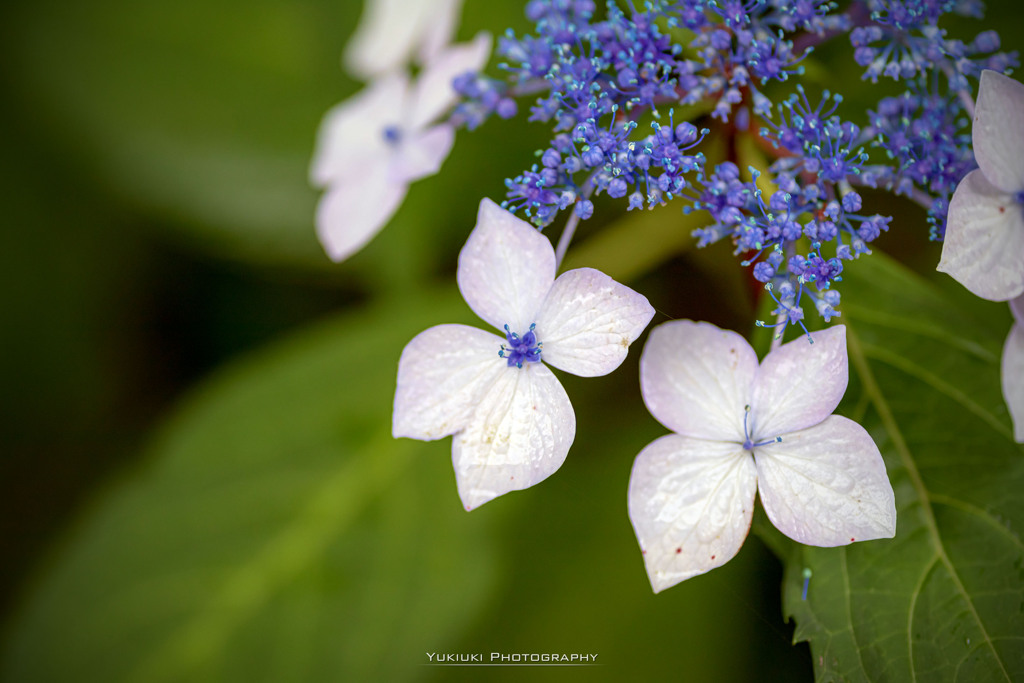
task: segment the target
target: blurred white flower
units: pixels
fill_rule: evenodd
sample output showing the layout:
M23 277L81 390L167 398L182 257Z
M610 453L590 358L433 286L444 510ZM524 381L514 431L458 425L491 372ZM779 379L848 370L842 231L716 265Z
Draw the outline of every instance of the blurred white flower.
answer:
M326 252L334 261L342 261L363 247L387 222L401 204L412 182L436 173L451 150L454 140L454 128L446 123L437 123L458 99L451 82L464 72L479 70L487 60L491 43L489 34L481 33L470 43L453 46L443 51L427 65L413 83L403 71L376 80L355 96L330 110L322 122L311 168L311 183L327 189L317 208L316 221L317 233Z
M648 325L654 312L646 298L595 269L584 268L568 271L555 279L555 253L549 241L539 231L486 198L480 204L477 224L460 254L457 277L459 288L473 312L505 335L501 336L461 324L435 326L418 335L404 348L399 365L393 417L393 436L433 441L453 434L453 461L459 493L467 511L509 491L527 488L547 478L562 465L575 436L575 415L563 387L541 360L572 374L587 377L607 374L623 363L630 345Z
M802 337L769 353L760 366L753 348L739 335L703 322L673 321L653 329L641 357L641 391L651 415L674 432L649 444L636 458L631 475L628 498L629 513L655 593L721 565L737 554L748 532L758 491L767 516L781 532L801 543L822 546L845 545L855 541L893 537L896 521L894 494L878 449L864 428L849 419L832 414L847 389L848 371L844 325L813 333L813 345Z

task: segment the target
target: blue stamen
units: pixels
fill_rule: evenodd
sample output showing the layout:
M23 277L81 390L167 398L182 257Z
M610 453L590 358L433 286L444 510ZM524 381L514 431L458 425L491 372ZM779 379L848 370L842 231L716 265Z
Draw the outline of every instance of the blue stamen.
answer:
M526 334L521 336L511 331L507 323L504 327L506 332L507 346L503 344L499 353L499 357L506 358L508 367L522 368L524 363L540 362L541 358L542 343L536 340L535 329L536 325L532 323Z
M749 415L750 411L750 406L746 405L744 409L744 432L745 440L743 446L744 450L751 450L753 446L749 435L748 422Z
M382 132L385 141L390 145L395 146L399 144L402 138L402 132L398 126L391 125L384 128Z
M778 443L782 442L782 437L780 436L754 443L748 427L748 420L750 412L750 406L746 405L744 409L744 434L745 440L743 444L744 450L752 451L755 448L765 446L774 443Z

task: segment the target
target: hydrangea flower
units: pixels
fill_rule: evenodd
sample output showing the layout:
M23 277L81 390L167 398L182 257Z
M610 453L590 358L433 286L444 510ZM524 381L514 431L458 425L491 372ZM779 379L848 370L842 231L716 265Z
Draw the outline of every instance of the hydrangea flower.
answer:
M638 538L652 587L657 592L723 564L738 553L751 523L756 491L771 522L790 538L807 545L830 546L894 536L896 519L894 496L879 450L863 427L844 417L832 415L847 387L848 371L844 325L813 333L813 344L802 337L771 352L760 365L752 347L739 335L702 322L675 321L661 325L651 333L641 358L641 391L652 416L675 433L654 440L635 459L629 486L629 515Z
M543 361L566 372L585 377L605 375L623 363L629 346L649 324L654 312L646 298L595 269L583 268L565 272L555 280L556 262L552 245L539 231L486 198L480 204L477 223L460 254L457 275L458 286L470 308L503 336L459 324L438 325L419 334L404 348L399 365L393 416L393 436L433 441L453 434L453 460L459 494L468 511L504 493L530 487L551 475L563 462L575 437L575 415L563 387Z
M420 63L427 64L437 57L450 42L454 34L462 0L434 0L430 3L419 0L368 0L356 30L346 47L344 62L350 72L363 79L379 77L405 67L415 52Z
M490 36L482 32L470 43L451 47L426 66L414 83L403 71L380 79L352 98L336 106L324 116L311 169L311 183L328 189L319 204L316 216L317 233L328 255L335 261L342 261L360 249L384 226L400 205L412 182L436 173L451 150L454 140L454 127L446 123L435 123L458 99L451 82L461 73L481 68L490 53Z
M1024 293L1024 85L997 72L986 69L981 76L972 130L974 152L979 168L968 174L959 184L950 202L944 244L938 270L949 274L975 294L985 299L1002 301L1017 297Z
M1003 348L1001 372L1003 394L1009 409L1014 428L1014 437L1017 442L1024 443L1024 294L1010 302L1010 308L1014 318L1014 323Z

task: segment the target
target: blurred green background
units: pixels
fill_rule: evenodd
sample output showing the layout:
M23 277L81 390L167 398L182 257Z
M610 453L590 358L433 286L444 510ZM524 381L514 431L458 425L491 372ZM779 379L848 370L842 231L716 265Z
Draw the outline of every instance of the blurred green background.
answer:
M441 174L416 184L393 222L362 252L340 266L323 257L312 228L316 195L305 178L321 114L360 87L340 71L340 53L360 13L360 3L343 0L36 1L0 8L4 203L2 457L0 461L0 611L3 615L2 677L11 681L273 680L277 681L470 679L480 670L428 667L426 652L597 652L601 666L578 671L593 681L648 677L730 681L810 679L807 644L795 646L780 605L781 566L754 535L727 567L652 596L625 510L626 481L635 453L664 430L644 411L637 389L638 344L620 371L596 380L561 376L578 415L578 436L565 466L544 485L499 499L468 515L460 508L450 464L450 442L421 443L390 438L390 407L399 352L418 331L440 322L476 323L454 288L454 264L482 196L502 197L504 179L529 166L548 131L494 120L474 134L462 133ZM606 267L648 296L659 312L653 323L686 316L748 331L756 292L725 246L690 252L685 219L670 210L621 220L612 213L583 225L570 264ZM938 259L920 211L897 202L893 209L910 227L881 244L926 270ZM467 0L459 36L526 26L518 4ZM868 91L848 64L819 78L849 82L848 100ZM1011 2L991 6L987 25L1001 28L1015 26ZM488 669L499 680L523 675L515 669ZM534 669L530 677L563 676L558 669ZM651 256L650 239L666 245L665 253Z

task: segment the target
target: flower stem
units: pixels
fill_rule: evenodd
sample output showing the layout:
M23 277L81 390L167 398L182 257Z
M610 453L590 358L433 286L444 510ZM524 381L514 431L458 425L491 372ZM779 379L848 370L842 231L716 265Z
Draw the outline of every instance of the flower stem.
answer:
M770 346L769 352L774 351L782 345L783 337L786 329L788 328L786 311L782 310L777 316L775 329L779 330L778 334L773 335Z
M580 219L575 211L571 211L568 219L559 239L556 249L556 271L560 267L564 257Z

